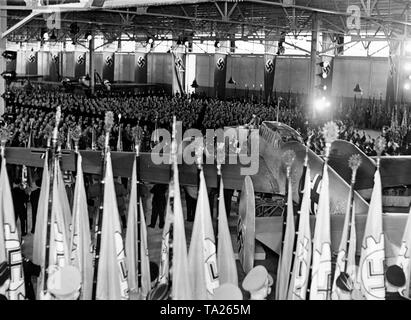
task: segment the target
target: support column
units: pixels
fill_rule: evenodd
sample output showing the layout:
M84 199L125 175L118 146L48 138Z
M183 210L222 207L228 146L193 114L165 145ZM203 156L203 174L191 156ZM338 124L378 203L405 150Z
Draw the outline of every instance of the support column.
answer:
M317 56L318 51L319 39L320 19L319 21L318 13L314 13L312 19L313 23L311 49L310 71L309 86L308 101L308 105L312 112L313 120L316 116L315 106L316 90L316 85L317 79L316 75L317 71L317 64L319 60Z
M405 43L408 39L407 40L408 33L407 26L404 26L404 34L403 39L400 43L399 47L397 75L397 82L396 80L397 85L395 89L395 104L399 105L401 103L402 99L404 96L404 87L405 83L404 74L404 70L403 70L405 63L404 64L405 56ZM405 14L405 21L408 22L408 9Z
M5 80L1 77L0 76L0 115L4 115L3 114L5 110L5 101L1 96L5 93L6 89L6 84ZM0 39L0 74L4 71L6 71L6 59L1 56L1 55L6 49L6 39L4 38L5 39ZM7 11L5 10L0 10L0 34L6 31L7 29ZM6 6L6 0L0 0L0 5L2 6Z
M90 41L89 42L89 65L90 85L90 89L92 94L94 94L95 90L95 70L94 51L95 44L94 41L94 34L92 31L92 36Z

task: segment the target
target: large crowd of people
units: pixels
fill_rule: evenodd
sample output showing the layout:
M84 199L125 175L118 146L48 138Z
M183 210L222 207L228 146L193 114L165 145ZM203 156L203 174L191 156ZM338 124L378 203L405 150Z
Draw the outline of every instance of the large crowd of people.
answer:
M262 121L275 121L278 116L279 121L285 123L298 131L306 139L312 133L311 148L320 154L324 147L321 132L321 124L310 123L305 107L298 99L283 100L278 110L276 100L266 103L260 99L231 99L226 101L194 95L168 96L164 94L154 95L139 95L129 92L106 93L91 97L80 94L62 92L57 90L52 91L15 89L6 93L6 112L3 116L11 132L10 146L46 147L47 130L53 125L55 108L61 105L63 120L61 139L65 141L69 129L78 125L83 129L79 145L81 149L90 149L93 144L93 135L95 140L104 133L104 116L106 111L113 111L116 117L110 144L115 150L120 122L122 125L122 146L124 151L132 151L132 127L138 124L143 128L144 137L142 147L143 151L149 151L151 146L151 134L157 128L170 129L173 115L183 124L183 129L195 128L201 130L243 125L250 122L254 115ZM383 110L381 101L371 100L361 100L344 108L341 102L332 117L338 120L340 128L340 138L352 142L368 155L374 155L373 145L375 141L364 129L382 130L387 140L386 155L409 154L409 143L408 124L397 125L403 116L397 111L394 116L399 119L393 122L393 116Z

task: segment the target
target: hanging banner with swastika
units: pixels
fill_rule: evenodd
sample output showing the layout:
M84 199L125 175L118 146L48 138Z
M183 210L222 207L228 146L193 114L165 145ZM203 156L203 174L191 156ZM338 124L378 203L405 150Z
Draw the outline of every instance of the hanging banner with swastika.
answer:
M185 91L185 54L181 52L176 52L172 51L173 69L172 67L173 73L173 84L172 82L173 93L177 92L178 91L182 95Z
M214 56L215 67L214 76L214 82L215 96L221 99L225 98L226 81L227 61L227 55L225 54L216 53Z
M273 87L275 74L276 58L276 56L267 54L265 54L264 57L264 89L265 97L266 101L271 100L272 96Z
M103 79L112 82L114 81L114 68L115 58L114 53L108 52L104 52L103 55Z
M36 75L38 74L37 57L37 52L28 52L27 56L26 69L26 74L29 75Z
M75 73L74 75L76 79L86 75L86 53L81 52L77 52L74 56L75 60Z
M135 72L135 82L138 83L147 83L147 64L147 53L136 53Z
M50 53L51 57L49 65L49 81L59 81L60 77L60 53L56 52L52 52Z

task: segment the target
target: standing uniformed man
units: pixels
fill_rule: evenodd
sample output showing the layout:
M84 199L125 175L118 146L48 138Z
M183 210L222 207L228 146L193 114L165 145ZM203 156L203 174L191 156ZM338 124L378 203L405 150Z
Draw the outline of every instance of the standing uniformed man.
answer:
M402 268L397 265L392 265L387 268L385 275L386 295L386 300L411 300L403 295L399 292L406 284L406 278Z
M49 293L54 299L59 300L76 300L80 297L81 283L81 275L79 271L76 267L70 265L63 267L57 267L57 270L52 273L49 277L47 283L47 289Z
M273 279L264 266L260 265L253 268L247 275L244 279L242 285L245 290L250 292L250 300L266 300L267 296L271 293L271 287L273 283Z
M341 272L336 281L337 293L339 300L352 300L352 295L351 297L354 288L354 284L351 278L347 273L343 272Z

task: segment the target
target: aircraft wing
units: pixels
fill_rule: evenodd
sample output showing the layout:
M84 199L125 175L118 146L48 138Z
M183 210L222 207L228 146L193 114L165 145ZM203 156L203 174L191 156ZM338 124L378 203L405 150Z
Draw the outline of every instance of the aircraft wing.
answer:
M43 167L44 161L44 156L46 149L34 148L7 147L5 156L8 164L25 165L31 167ZM152 153L141 153L140 161L141 175L141 180L154 183L169 183L171 172L171 166L167 164L156 164L151 160ZM136 154L132 152L115 152L111 152L113 165L113 172L114 176L131 177L133 162ZM227 164L222 166L222 173L224 181L224 186L228 189L241 190L243 184L244 178L241 174L241 168L246 168L247 166L239 164ZM80 151L83 158L83 172L91 174L101 174L101 151ZM273 193L272 183L268 169L262 164L257 174L251 177L253 181L255 192ZM180 184L185 185L197 185L197 169L196 165L191 165L183 164L179 166ZM75 152L68 150L62 150L62 169L68 171L76 171ZM217 188L217 173L215 165L205 164L204 171L208 188L209 187ZM163 156L168 160L168 155Z
M372 189L374 184L374 175L376 168L376 162L375 157L369 157L353 144L347 141L337 140L332 145L329 161L330 166L348 183L351 181L351 170L348 166L348 160L351 155L358 154L362 157L362 163L358 170L355 188L356 190L367 189ZM383 187L392 187L404 185L411 185L411 156L383 156L381 159L380 168L382 183Z
M405 226L408 218L408 214L396 214L390 213L388 214L383 214L383 225L385 237L385 250L388 258L393 258L397 254L400 247ZM263 218L256 218L256 223L255 227L256 239L277 253L279 253L282 239L282 227L283 217L265 217ZM339 247L345 216L343 215L331 215L331 243L333 252L337 252ZM357 240L356 247L356 254L360 255L361 251L362 241L357 239L363 239L367 215L363 214L359 215L356 215L356 236ZM312 236L314 235L315 217L311 216L310 219L310 224Z

